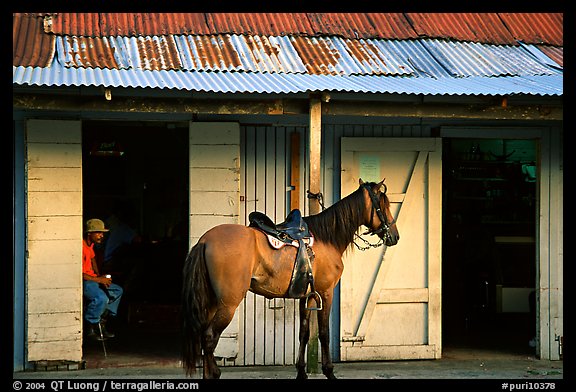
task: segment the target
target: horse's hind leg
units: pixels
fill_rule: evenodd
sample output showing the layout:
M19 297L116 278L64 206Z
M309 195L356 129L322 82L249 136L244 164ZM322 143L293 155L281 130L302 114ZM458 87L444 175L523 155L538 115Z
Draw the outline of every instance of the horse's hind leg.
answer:
M204 332L202 342L203 354L203 378L208 379L216 379L220 378L221 372L214 357L214 352L222 332L229 324L234 316L235 308L225 307L220 307L215 313L207 328Z
M322 373L329 379L336 379L333 372L334 365L331 360L331 356L329 348L329 320L332 297L325 296L323 303L323 309L318 312L319 340L320 340L322 357Z
M310 316L310 311L306 309L306 298L300 299L299 306L300 321L299 340L299 351L298 360L296 366L297 372L297 379L307 379L305 353L309 338L310 334L309 320Z

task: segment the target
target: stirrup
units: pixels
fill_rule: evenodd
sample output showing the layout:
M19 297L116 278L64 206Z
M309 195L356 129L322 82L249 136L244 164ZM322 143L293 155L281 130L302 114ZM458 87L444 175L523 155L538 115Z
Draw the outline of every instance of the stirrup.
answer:
M306 310L321 310L323 309L322 300L321 296L316 291L312 291L307 294L305 298L306 300ZM318 306L316 307L308 307L308 303L309 299L312 295L313 296L315 301Z

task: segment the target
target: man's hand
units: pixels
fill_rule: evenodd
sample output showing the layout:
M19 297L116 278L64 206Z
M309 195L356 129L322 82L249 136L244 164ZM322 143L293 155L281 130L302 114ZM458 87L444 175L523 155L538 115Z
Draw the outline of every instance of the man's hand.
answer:
M98 283L103 285L107 288L109 287L112 282L112 280L110 277L104 276L99 276L97 281Z

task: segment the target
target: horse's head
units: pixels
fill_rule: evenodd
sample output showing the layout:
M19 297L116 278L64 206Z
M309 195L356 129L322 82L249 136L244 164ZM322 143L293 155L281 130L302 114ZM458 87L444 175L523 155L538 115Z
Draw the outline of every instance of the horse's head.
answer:
M365 182L359 179L360 187L364 189L364 193L366 209L365 224L369 229L368 234L377 234L384 242L388 246L392 246L397 244L400 238L396 223L390 211L390 202L386 194L387 188L384 182L385 179L378 183L371 183Z

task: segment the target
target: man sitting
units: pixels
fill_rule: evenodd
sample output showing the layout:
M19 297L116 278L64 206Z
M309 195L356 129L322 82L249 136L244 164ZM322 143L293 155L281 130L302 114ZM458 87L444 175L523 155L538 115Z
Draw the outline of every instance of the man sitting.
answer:
M86 305L84 315L87 325L86 337L97 340L114 337L115 335L107 330L105 326L107 320L111 317L116 317L123 291L122 287L112 282L111 275L100 275L96 259L94 248L94 244L101 244L104 237L104 233L109 231L102 220L98 219L90 219L86 223L82 255L83 283L83 294Z

